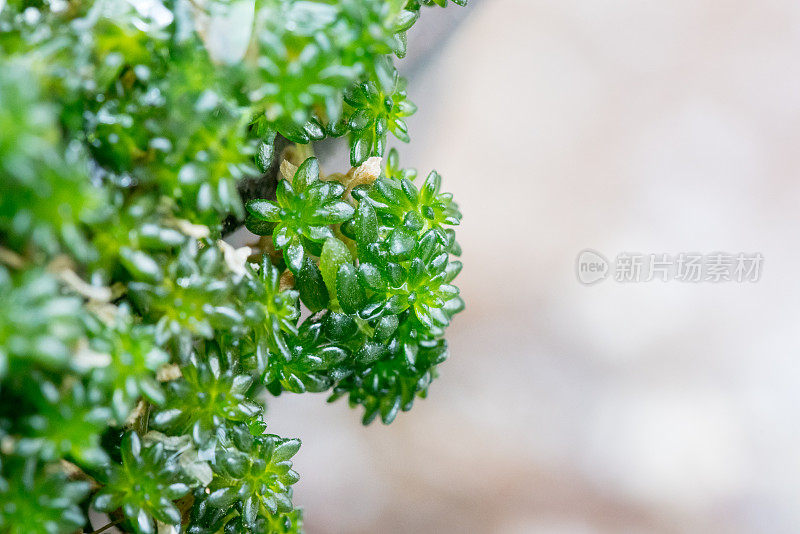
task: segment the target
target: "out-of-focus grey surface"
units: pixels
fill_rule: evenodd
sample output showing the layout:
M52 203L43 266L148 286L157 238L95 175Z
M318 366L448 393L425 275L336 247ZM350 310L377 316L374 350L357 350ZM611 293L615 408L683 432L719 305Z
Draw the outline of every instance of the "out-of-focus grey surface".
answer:
M410 122L412 145L400 147L404 162L425 172L435 166L463 208L465 219L459 231L466 266L459 280L468 308L450 328L451 355L428 398L391 425L363 427L343 401L328 406L321 395L285 396L270 402L270 431L304 440L295 464L302 478L296 487L295 502L306 507L308 533L616 533L659 532L792 533L800 531L800 428L797 411L800 379L798 200L800 196L800 5L796 1L634 0L485 0L467 8L471 13L446 43L411 43L439 51L410 81L409 93L420 109ZM756 284L604 283L582 287L574 277L575 255L587 246L613 256L620 252L760 252L766 257L762 279ZM456 6L422 17L446 17Z

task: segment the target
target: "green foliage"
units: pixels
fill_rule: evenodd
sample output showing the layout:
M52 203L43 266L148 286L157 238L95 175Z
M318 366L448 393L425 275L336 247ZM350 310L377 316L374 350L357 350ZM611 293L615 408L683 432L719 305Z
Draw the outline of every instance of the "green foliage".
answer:
M252 325L250 335L247 339L250 352L254 357L255 367L263 374L268 356L273 354L273 359L279 355L286 360L291 358L286 338L298 335L297 322L300 316L299 291L292 289L280 289L280 271L270 263L269 256L263 255L257 273L247 279L251 296L245 312L245 318Z
M65 456L86 466L95 467L108 461L108 455L100 446L100 434L105 428L110 417L110 410L106 406L101 391L92 387L86 387L81 382L65 379L65 383L59 386L34 374L33 379L40 382L39 391L29 397L35 411L21 420L24 435L17 444L17 451L25 456L38 455L44 460L53 461Z
M248 431L239 431L235 437L235 446L223 452L216 466L213 480L208 491L197 500L192 513L195 524L206 525L190 532L212 531L224 527L226 532L263 532L263 522L272 522L293 512L291 485L299 480L298 474L291 469L292 465L290 458L296 454L300 446L300 441L296 439L284 439L274 435L265 435L252 436Z
M288 180L281 180L278 185L275 202L259 199L248 202L247 209L252 221L259 222L276 223L272 233L275 247L283 251L286 264L294 273L300 273L307 250L321 252L320 243L333 236L330 226L347 221L352 217L354 211L352 206L342 200L345 187L336 182L319 180L319 166L316 158L308 158L296 171L290 184ZM256 229L252 222L249 227Z
M64 532L73 532L84 524L85 518L79 506L80 501L85 498L89 490L89 483L69 481L66 475L54 464L41 464L34 458L5 455L0 458L0 529L7 534L28 534L33 532L47 534L58 534Z
M402 171L396 171L397 152L393 149L389 155L386 171L386 177L377 180L372 188L355 192L356 196L362 198L373 206L378 216L382 232L392 228L402 227L418 235L432 229L442 244L448 244L449 238L445 227L460 224L461 214L451 194L440 192L442 179L435 170L430 173L419 189L412 183L416 175L405 176Z
M210 347L206 358L192 357L191 361L181 369L182 377L169 383L167 399L162 408L154 412L151 418L151 426L170 435L190 435L200 454L201 459L213 459L218 446L229 445L231 430L238 425L242 425L260 414L261 406L249 398L247 394L254 379L250 374L240 373L226 365L215 351L217 347Z
M153 404L159 405L164 403L165 395L156 378L157 369L169 362L169 354L159 346L155 338L155 326L146 324L136 324L127 308L123 308L117 315L112 324L106 325L96 320L90 323L86 329L93 335L91 342L93 350L100 354L110 355L110 364L93 368L91 377L94 383L99 385L109 393L114 416L119 423L124 422L138 398L144 397Z
M137 432L130 432L124 437L120 447L121 463L109 466L105 475L105 485L94 497L93 504L96 509L110 513L120 507L131 526L138 534L154 534L156 530L155 520L168 525L180 525L181 513L172 501L182 497L190 491L190 487L183 481L178 463L168 461L162 444L158 443L144 447Z
M13 275L6 269L0 266L0 301L4 303L0 308L0 379L10 371L16 374L26 374L34 363L44 368L56 370L69 366L72 353L82 332L80 322L82 304L80 299L62 294L57 281L51 276L39 269L32 269Z
M355 258L341 239L328 237L319 255L318 266L308 255L296 278L300 297L313 312L317 309L308 302L315 301L331 310L308 319L298 328L298 335L287 340L289 351L268 359L264 380L271 393L334 390L332 400L348 394L351 403L366 406L365 423L371 422L379 413L384 422L391 423L399 410L409 410L416 396L424 396L439 364L446 358L446 343L440 339L453 316L464 308L458 289L451 283L461 269L461 262L450 259L457 246L450 226L459 224L461 215L450 194L440 192L442 178L433 171L419 190L410 180L416 173L397 169L397 154L391 153L389 167L372 184L355 188L353 195L358 201L354 214L340 228L356 252ZM277 204L255 199L247 206L265 206L258 215L266 217L279 213ZM309 159L297 171L293 180L297 182L305 167L313 160ZM316 282L301 283L305 275ZM272 238L281 230L276 225ZM317 295L304 297L303 291ZM336 227L327 228L331 235Z
M265 5L256 24L259 51L258 74L254 79L249 96L259 110L263 110L262 128L272 127L292 141L303 143L323 138L326 134L341 134L340 126L332 126L326 131L322 124L337 125L342 115L342 98L344 91L356 84L372 81L390 95L397 81L397 73L388 54L404 57L406 48L406 32L419 17L419 4L408 10L406 0L343 0L336 2L289 0L273 0Z
M81 230L81 223L98 203L100 195L89 184L85 148L76 143L67 143L59 129L57 108L41 98L42 82L32 71L21 64L10 62L0 63L0 128L5 133L0 141L0 171L3 179L0 188L0 230L5 233L10 244L20 247L29 243L52 255L64 248L84 260L92 256Z
M163 267L144 254L131 259L130 268L136 275L137 280L128 284L131 297L145 318L156 322L156 336L160 343L175 337L185 346L189 345L193 336L208 339L213 337L216 329L241 329L242 318L235 300L235 285L223 260L223 254L219 249L207 242L192 241L180 251ZM181 352L185 357L187 350Z
M324 31L317 31L310 35L300 35L287 31L285 23L275 27L277 20L273 19L271 31L263 31L259 37L260 59L258 65L260 76L266 81L249 94L258 107L263 107L265 120L292 141L303 143L323 138L324 134L318 122L312 122L314 106L321 106L329 116L337 118L340 113L342 89L358 77L358 68L343 64L340 55ZM285 17L290 20L296 16L291 6L287 4Z
M188 533L301 533L303 513L292 503L292 487L299 479L291 464L301 442L266 433L264 394L323 392L364 407L364 424L378 417L387 424L426 393L448 351L443 331L464 304L453 282L461 267L454 230L462 216L435 171L415 186L416 171L402 168L393 149L382 169L376 159L386 154L388 133L408 142L406 118L415 111L394 61L405 56L407 33L428 5L445 6L445 0L267 0L256 2L254 19L241 33L250 40L240 58L216 58L208 27L231 10L229 2L154 2L154 10L139 13L133 3L104 0L0 2L0 314L0 533L69 534L101 528L88 522L90 507L105 513L123 532L154 533L171 526ZM324 176L310 146L281 153L275 149L278 134L299 145L329 137L349 136L353 170ZM241 200L237 184L276 166L290 177L278 181L275 198ZM222 229L243 223L261 238L256 251L228 246Z
M385 356L373 363L365 365L356 372L337 385L329 401L333 401L348 394L350 406L363 405L365 410L363 418L364 424L368 424L379 415L385 424L391 423L400 410L405 411L410 410L416 397L425 397L429 386L436 374L436 367L447 359L447 345L445 340L420 340L415 337L420 334L410 325L414 322L406 318L398 333L385 348Z
M290 353L288 358L283 358L277 355L269 359L264 382L272 393L277 394L284 390L297 393L326 391L341 372L336 366L345 362L349 355L347 350L326 336L321 322L305 321L299 330L298 335L290 340L289 349Z
M365 82L351 88L344 96L345 101L352 109L346 124L350 131L350 161L353 166L361 165L369 156L383 156L385 151L388 131L403 142L409 143L408 128L403 118L412 115L416 110L416 106L408 100L405 92L406 80L397 78L396 70L392 89L386 93L379 89L374 82Z

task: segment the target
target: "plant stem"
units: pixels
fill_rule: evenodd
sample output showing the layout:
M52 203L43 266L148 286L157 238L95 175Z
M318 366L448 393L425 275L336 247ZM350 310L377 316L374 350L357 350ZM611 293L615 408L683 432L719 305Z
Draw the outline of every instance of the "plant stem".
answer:
M94 531L88 534L99 534L122 522L125 518L121 518L107 524L99 529Z

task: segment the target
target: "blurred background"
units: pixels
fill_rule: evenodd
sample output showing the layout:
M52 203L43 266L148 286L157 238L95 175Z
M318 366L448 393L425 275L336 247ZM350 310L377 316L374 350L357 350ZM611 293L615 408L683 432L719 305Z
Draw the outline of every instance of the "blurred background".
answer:
M409 96L420 108L410 122L412 144L399 146L402 162L425 173L436 167L462 207L464 222L459 231L465 267L458 281L468 306L448 331L452 352L427 398L386 428L377 422L365 429L343 400L327 406L324 395L285 395L269 403L270 432L302 438L295 501L305 508L309 534L358 533L791 533L800 532L800 428L796 411L800 400L800 279L798 199L800 195L800 4L794 0L603 0L472 0L467 8L428 9L410 36L410 57L398 66L409 75ZM576 254L588 246L612 258L618 253L761 252L764 270L758 283L618 283L611 279L587 288L575 279Z

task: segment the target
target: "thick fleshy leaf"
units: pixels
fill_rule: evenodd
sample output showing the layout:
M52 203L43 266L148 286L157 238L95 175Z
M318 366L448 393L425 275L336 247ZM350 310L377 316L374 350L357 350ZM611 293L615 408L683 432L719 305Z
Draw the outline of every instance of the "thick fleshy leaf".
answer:
M377 215L375 210L369 202L365 201L360 201L355 214L354 223L354 230L356 238L359 243L375 243L378 239L378 226Z
M371 136L368 130L363 133L353 134L351 141L350 160L352 166L356 167L362 164L370 156L371 150Z
M317 159L313 157L310 157L305 160L296 171L292 181L293 188L297 194L301 193L307 189L309 185L319 179L319 163Z
M275 222L279 222L281 215L281 208L273 202L262 199L254 199L247 203L246 208L249 214L253 217L262 221Z
M151 256L140 250L135 250L125 247L120 250L120 261L131 274L137 279L149 282L158 282L163 278L163 274L159 265Z
M359 283L356 271L352 264L344 263L340 267L337 273L336 286L338 300L343 310L347 313L355 313L363 305L365 297L364 291Z
M208 497L208 503L217 508L224 508L233 504L237 499L237 490L233 487L226 487L212 492Z
M302 268L303 260L305 253L303 245L298 243L292 243L285 249L284 255L287 265L293 272L297 273Z
M335 297L336 289L336 276L339 268L344 262L352 263L352 254L346 245L339 239L332 237L325 241L320 258L319 267L326 285L331 295Z
M312 312L316 312L322 309L328 304L329 298L329 294L322 274L316 264L310 257L306 256L303 262L302 267L296 277L296 286L300 293L300 298L303 302Z
M402 228L399 228L392 231L388 236L387 241L390 254L399 258L405 258L411 253L417 244L417 239L414 234Z
M272 460L276 462L287 460L295 455L300 448L302 442L298 439L287 439L275 446L272 455Z

